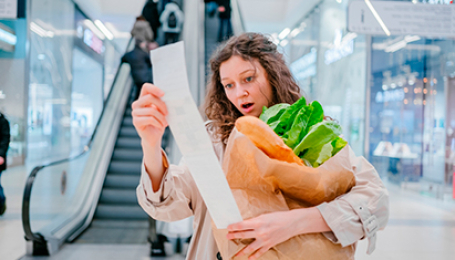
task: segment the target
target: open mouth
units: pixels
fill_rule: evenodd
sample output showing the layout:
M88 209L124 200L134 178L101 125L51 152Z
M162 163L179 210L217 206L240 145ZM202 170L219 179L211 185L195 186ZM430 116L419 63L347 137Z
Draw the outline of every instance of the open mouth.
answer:
M242 108L247 109L253 105L253 103L245 103L241 105Z

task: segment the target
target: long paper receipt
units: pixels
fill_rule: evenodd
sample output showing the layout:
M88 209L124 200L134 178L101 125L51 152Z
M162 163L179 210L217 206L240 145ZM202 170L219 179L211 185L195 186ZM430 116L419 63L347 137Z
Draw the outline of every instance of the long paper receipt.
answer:
M210 139L196 105L191 95L188 82L183 42L179 42L151 51L151 58L153 66L153 72L154 84L166 93L162 99L166 104L169 112L167 119L171 130L178 146L198 188L200 193L217 228L224 229L230 224L242 221L241 215L220 164L215 153Z

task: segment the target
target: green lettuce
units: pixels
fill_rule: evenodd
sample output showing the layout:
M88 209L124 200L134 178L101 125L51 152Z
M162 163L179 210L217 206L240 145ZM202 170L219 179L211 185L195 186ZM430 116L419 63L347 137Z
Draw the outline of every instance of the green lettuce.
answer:
M339 137L342 131L341 127L337 122L331 121L324 121L324 114L323 109L320 103L315 101L308 105L305 98L301 97L298 101L291 105L283 103L274 105L269 108L264 107L260 119L269 125L283 140L305 164L317 167L322 164L341 150L348 142Z
M342 130L340 125L332 121L323 121L311 127L308 133L301 141L293 150L296 155L298 155L306 149L316 146L323 145L327 143L330 143L336 138L340 135Z

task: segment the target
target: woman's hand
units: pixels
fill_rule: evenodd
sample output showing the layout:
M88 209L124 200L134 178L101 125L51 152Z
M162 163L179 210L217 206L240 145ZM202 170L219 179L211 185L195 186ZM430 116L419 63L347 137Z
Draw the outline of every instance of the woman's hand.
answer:
M254 239L256 240L239 252L236 256L251 255L248 259L253 260L258 258L274 246L287 240L295 236L302 234L326 232L331 230L323 218L319 210L315 207L309 208L301 208L288 211L283 211L266 214L228 226L228 239Z
M166 105L161 99L165 93L153 84L145 83L142 88L140 96L132 105L132 110L133 124L142 140L143 143L151 147L160 146L162 137L165 129L168 125L166 118L165 118L168 113Z
M297 220L295 212L291 211L282 211L262 215L258 217L247 220L234 224L228 226L228 232L227 239L254 239L256 240L239 252L236 256L250 255L248 259L253 260L258 258L275 245L285 241L298 234L295 229L295 221Z

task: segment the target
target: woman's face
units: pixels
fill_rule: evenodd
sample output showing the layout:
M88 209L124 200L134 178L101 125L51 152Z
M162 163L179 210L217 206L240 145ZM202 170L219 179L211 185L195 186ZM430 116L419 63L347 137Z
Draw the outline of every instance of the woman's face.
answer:
M220 73L221 83L224 87L225 92L229 100L243 115L247 115L259 117L264 106L268 107L272 99L272 89L268 80L266 71L261 65L258 60L254 59L247 61L243 60L240 56L234 55L228 60L220 64Z

